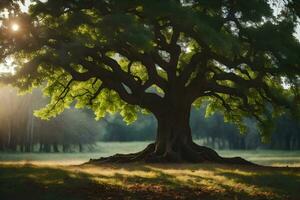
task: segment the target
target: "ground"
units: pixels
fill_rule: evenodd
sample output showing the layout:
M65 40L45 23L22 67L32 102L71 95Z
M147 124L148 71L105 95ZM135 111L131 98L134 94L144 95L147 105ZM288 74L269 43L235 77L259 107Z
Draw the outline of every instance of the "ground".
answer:
M170 164L166 165L150 164L122 164L96 166L90 165L78 166L38 165L20 164L0 164L0 200L7 200L31 199L40 200L54 200L113 199L174 199L229 200L253 200L300 200L300 168L293 168L283 167L279 168L271 167L262 167L230 166L210 164Z

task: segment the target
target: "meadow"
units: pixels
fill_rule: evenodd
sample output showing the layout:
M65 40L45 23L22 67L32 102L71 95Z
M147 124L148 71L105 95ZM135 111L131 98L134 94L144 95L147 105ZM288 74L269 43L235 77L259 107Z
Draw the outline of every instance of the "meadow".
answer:
M25 199L48 200L53 199L57 200L110 199L169 199L238 200L300 200L300 151L268 151L264 150L248 151L218 151L222 156L235 156L239 155L251 161L265 166L259 167L218 165L206 163L200 164L143 164L139 163L129 164L81 165L90 158L96 158L113 154L117 152L132 152L143 148L146 142L133 142L119 143L114 142L110 143L98 143L93 152L79 153L0 153L0 200L19 199Z
M4 153L0 153L0 162L5 163L15 163L46 164L71 165L80 164L88 161L90 158L95 159L100 157L104 157L112 155L120 152L125 153L129 153L136 152L141 150L151 142L144 141L142 142L100 142L96 143L90 151L86 151L82 153L72 152L74 153ZM216 150L221 155L227 157L232 157L239 156L244 158L255 163L266 166L300 167L300 151L291 151L269 150Z
M92 165L78 166L67 166L35 164L0 164L0 196L2 200L17 199L54 200L115 199L178 199L229 200L300 200L300 168L265 168L234 166L229 166L210 164L172 164L162 165L148 164L106 165L96 166Z

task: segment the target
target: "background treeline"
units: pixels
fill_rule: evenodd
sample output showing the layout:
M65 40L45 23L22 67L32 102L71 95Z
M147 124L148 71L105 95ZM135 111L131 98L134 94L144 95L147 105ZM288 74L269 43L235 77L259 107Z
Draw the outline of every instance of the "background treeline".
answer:
M245 123L247 124L248 130L245 134L240 134L239 130L233 124L225 123L222 115L217 113L208 118L205 118L205 107L197 110L193 109L191 113L191 120L190 122L194 140L195 139L201 144L212 147L216 149L269 149L292 150L300 150L300 124L298 123L287 115L284 115L276 120L276 126L268 143L262 143L261 138L257 129L255 122L249 119L245 119ZM101 139L107 141L134 141L153 140L155 136L156 123L154 118L150 116L141 116L134 124L127 126L125 125L120 116L107 117L109 118L105 131L101 136Z
M61 152L84 151L93 150L93 145L98 141L137 141L152 140L155 138L156 126L156 120L150 115L141 115L136 122L128 126L125 124L120 116L107 116L103 121L95 121L92 111L84 110L68 109L61 115L48 121L41 120L33 116L33 110L45 105L47 99L41 98L41 93L38 89L31 94L19 97L14 89L7 87L0 89L0 151L41 152ZM191 126L193 133L193 137L203 144L218 149L258 149L256 148L293 150L300 149L300 126L297 122L285 115L277 119L276 128L269 143L265 144L262 143L254 122L245 118L249 131L242 136L234 125L224 122L222 115L216 114L209 118L204 117L205 110L202 108L198 110L193 109L191 116Z
M95 120L91 120L91 117L85 112L76 110L68 109L61 115L48 121L42 120L33 116L33 111L45 104L47 101L41 97L41 93L39 90L33 91L33 94L22 96L17 95L16 90L6 87L0 89L0 97L1 101L0 108L0 151L10 151L31 152L35 151L44 152L57 152L82 151L86 148L90 148L89 144L92 144L99 139L100 126Z

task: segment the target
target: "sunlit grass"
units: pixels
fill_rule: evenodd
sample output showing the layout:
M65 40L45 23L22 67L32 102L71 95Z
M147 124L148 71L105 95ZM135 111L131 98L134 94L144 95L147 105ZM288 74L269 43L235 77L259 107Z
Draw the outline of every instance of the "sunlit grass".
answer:
M79 166L34 165L10 164L0 164L0 184L3 186L0 192L9 196L10 192L4 188L16 188L14 191L18 192L25 188L24 181L41 192L45 192L43 188L50 191L55 190L52 195L60 195L69 191L74 191L71 195L77 195L76 188L82 188L80 191L87 193L96 199L97 193L106 190L115 190L124 195L128 195L132 197L139 196L145 196L145 199L151 199L150 196L164 196L170 198L174 195L179 199L183 199L187 196L195 198L204 196L204 199L232 199L289 199L297 199L300 188L300 168L262 168L229 166L208 164L193 165L191 164L147 165L138 164L108 165L95 166L91 165ZM119 195L108 191L110 196ZM56 188L61 188L58 192Z
M114 185L122 186L128 189L134 186L137 182L141 182L145 188L153 184L158 184L164 187L170 188L183 187L189 187L194 189L201 188L209 193L217 193L222 195L226 195L226 193L231 192L245 195L249 197L261 196L279 198L281 195L266 186L262 187L261 185L257 186L251 183L244 182L234 178L232 176L252 178L250 177L261 175L269 175L269 173L265 171L258 171L260 172L244 169L224 168L223 166L217 167L212 167L208 165L201 165L199 169L194 169L198 166L192 165L168 165L167 167L154 165L142 165L143 170L133 168L129 166L125 166L130 169L118 168L102 168L89 166L89 167L80 168L80 170L86 173L93 174L93 180L99 181L99 183L103 182ZM290 175L288 171L287 174L282 173L283 176Z
M232 168L219 165L186 165L146 165L138 166L122 165L102 167L87 166L78 168L76 167L69 170L77 170L89 174L93 174L92 179L104 183L121 186L129 189L139 183L143 184L144 187L149 187L153 184L168 188L187 187L195 189L200 188L208 193L215 194L213 193L226 196L227 193L234 193L253 198L257 196L263 197L282 198L286 195L280 193L277 189L256 182L255 178L260 176L268 178L273 176L273 181L275 177L288 178L295 177L300 175L299 171L295 172L287 169L286 170L270 171L266 169L243 168ZM282 188L282 193L284 193L284 188ZM286 183L282 183L280 187Z
M165 165L153 164L149 165L145 164L104 165L98 166L87 165L77 166L91 158L96 158L113 154L106 146L102 146L103 151L88 153L71 153L67 154L57 153L46 154L38 153L21 154L17 153L0 153L0 200L20 199L24 196L30 199L61 199L65 200L98 199L103 196L107 199L121 199L125 196L129 199L190 199L213 200L217 199L224 200L260 200L264 199L293 200L299 200L300 182L300 169L291 167L300 167L299 152L265 151L219 151L224 156L234 156L239 155L251 161L272 166L281 166L285 168L262 168L244 167L207 164L172 164ZM124 148L124 152L133 152L142 147L145 143L133 143Z

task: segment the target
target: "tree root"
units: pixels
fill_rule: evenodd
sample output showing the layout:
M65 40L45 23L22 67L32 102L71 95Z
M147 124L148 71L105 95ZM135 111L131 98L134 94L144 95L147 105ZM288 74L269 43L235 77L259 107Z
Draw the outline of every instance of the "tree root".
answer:
M136 153L126 154L116 154L112 156L106 157L102 157L98 159L92 159L86 164L119 163L144 162L149 163L214 163L225 164L244 165L248 165L257 166L257 165L244 159L240 157L235 157L229 158L221 157L217 152L212 149L207 147L201 146L195 143L183 147L180 152L172 152L166 153L162 155L157 155L155 152L155 143L150 143L145 149L141 151Z

